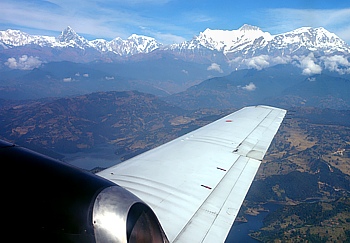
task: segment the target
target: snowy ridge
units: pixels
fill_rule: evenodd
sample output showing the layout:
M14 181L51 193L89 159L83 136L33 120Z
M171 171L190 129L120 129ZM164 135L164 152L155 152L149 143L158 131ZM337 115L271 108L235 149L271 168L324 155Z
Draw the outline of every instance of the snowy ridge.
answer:
M258 27L251 26L244 24L240 29L236 30L215 30L207 29L199 34L199 36L194 37L191 41L173 45L168 48L173 50L186 48L187 49L194 49L205 48L222 52L225 54L236 51L245 49L247 47L253 45L256 40L260 39L260 45L266 45L272 38L271 33L261 31Z
M104 59L105 60L120 60L120 58L129 57L136 54L146 54L158 50L164 52L168 52L186 59L199 61L204 60L208 60L212 62L218 62L225 60L230 63L237 62L237 65L243 65L245 60L256 57L261 57L259 61L266 61L266 56L273 57L288 57L289 59L293 56L308 56L311 52L317 55L339 55L346 56L350 55L350 46L342 40L336 35L321 27L319 28L304 27L285 33L274 35L263 31L258 27L245 24L240 28L236 30L217 30L207 29L191 39L182 43L165 46L160 43L155 39L150 37L134 34L125 40L119 37L109 41L102 39L98 39L90 41L79 35L69 26L57 37L32 35L16 30L12 30L0 31L0 51L9 53L12 50L18 47L24 48L28 56L33 54L47 61L54 60L61 60L88 61ZM59 56L55 51L48 55L48 50L55 50L61 51ZM42 52L37 48L31 52L32 47L42 47Z
M273 35L267 32L263 32L260 28L246 24L237 30L215 30L207 29L191 40L180 44L173 44L167 49L177 52L182 52L185 50L196 50L205 48L222 52L227 56L238 55L248 57L259 55L278 54L288 54L288 55L302 51L321 51L327 54L338 52L349 54L350 52L350 48L346 43L333 33L332 33L321 27L317 28L305 27L281 34Z
M279 49L288 48L294 45L300 48L305 48L314 51L321 49L327 52L333 52L337 51L344 52L349 52L349 46L335 34L328 31L322 27L318 28L303 27L292 31L275 36L269 44L269 47Z
M97 39L89 42L92 47L103 53L112 52L118 55L123 56L128 56L137 54L142 53L148 53L153 51L163 46L153 38L134 34L125 40L118 37L110 41L107 41L103 39Z
M12 48L29 45L37 45L41 47L60 48L64 48L68 47L81 49L83 50L91 48L103 53L108 52L112 52L121 56L126 56L141 53L148 53L163 46L153 38L134 34L130 36L126 41L118 37L110 41L107 41L103 39L98 39L90 41L86 40L85 38L78 35L69 25L58 37L43 36L35 35L30 35L24 32L17 30L12 30L0 31L0 45L4 47L4 49Z
M46 36L42 36L30 35L26 33L22 32L18 30L12 30L11 29L4 31L0 31L0 42L4 45L10 48L12 47L28 45L32 44L42 46L48 45L46 44L51 43L55 42L55 37Z

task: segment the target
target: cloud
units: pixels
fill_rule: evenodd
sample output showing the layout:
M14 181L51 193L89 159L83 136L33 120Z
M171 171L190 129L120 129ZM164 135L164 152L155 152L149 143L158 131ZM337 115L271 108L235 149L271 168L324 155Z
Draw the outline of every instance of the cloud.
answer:
M171 1L172 0L127 0L129 1L121 0L113 0L113 2L118 3L122 5L150 5L148 4L157 5L163 5Z
M12 25L25 27L31 29L60 32L69 25L79 33L94 35L101 37L107 37L114 38L119 35L120 36L127 37L129 33L126 28L122 28L122 24L114 25L116 22L123 23L126 25L131 22L134 23L138 18L131 13L127 13L120 11L111 11L107 10L103 7L98 7L95 1L83 1L79 0L75 1L54 1L56 0L51 1L54 7L48 7L43 3L48 1L12 1L4 0L0 9L0 23L8 23ZM15 18L12 16L21 16L21 18ZM92 14L91 9L97 12ZM111 27L110 25L118 26L115 28ZM122 21L123 18L127 18L126 20Z
M333 72L337 72L340 74L346 74L350 73L350 63L346 57L339 55L333 55L335 56L326 57L322 57L322 59L324 63L325 68Z
M191 22L200 23L212 22L214 20L212 16L201 12L197 10L193 10L186 12L182 14L182 17L187 21Z
M309 75L319 74L323 71L322 70L321 66L315 63L315 59L313 53L310 53L308 56L304 57L300 60L300 66L303 70L301 74L310 76Z
M253 68L259 70L261 70L268 67L280 64L286 64L291 63L294 61L295 57L287 56L289 55L283 56L278 56L274 57L266 55L259 55L261 56L256 56L251 58L247 58L245 59L241 57L237 57L229 61L230 66L237 69L240 68Z
M238 58L231 61L231 65L234 66L238 64L245 64L249 68L253 68L259 70L267 67L272 66L279 64L286 64L290 63L296 65L302 69L302 74L308 76L322 73L322 67L328 70L333 72L337 72L340 74L350 74L350 63L348 59L344 56L340 55L328 56L324 56L319 58L315 58L314 54L310 53L308 56L304 56L300 57L296 56L285 56L271 57L266 55L262 55L250 58L244 59Z
M316 58L312 52L308 56L283 56L271 57L266 55L262 55L250 58L245 59L239 58L234 59L230 61L230 66L238 68L253 68L259 70L272 66L280 64L291 64L296 66L302 69L302 74L308 76L316 74L320 74L324 68L328 70L333 72L337 72L340 74L350 74L350 62L348 58L344 56L340 55L328 56L324 56Z
M31 56L29 57L26 55L23 55L17 59L13 57L9 58L8 59L6 63L5 61L5 65L12 69L27 70L31 70L35 68L38 68L42 63L39 59L39 58Z
M288 55L284 56L280 56L274 57L270 57L270 63L274 65L281 64L287 64L292 62L294 60Z
M241 88L244 90L251 91L257 90L255 89L257 88L256 85L252 82L250 82L249 84Z
M220 65L216 63L212 63L207 69L209 71L216 71L220 73L223 73L223 71L220 66Z
M350 74L350 63L348 59L344 56L339 55L329 56L324 56L320 58L315 58L314 54L310 53L308 56L304 56L300 57L296 56L284 56L272 57L265 55L258 56L246 59L236 59L231 61L231 65L243 63L249 68L253 68L259 70L267 67L272 66L279 64L286 64L290 63L296 65L302 69L302 74L308 76L322 73L322 67L328 70L333 72L337 72L340 74Z
M70 77L69 78L65 78L64 77L63 82L72 82L72 78Z
M270 65L269 60L269 56L267 55L261 55L259 56L258 56L247 59L244 61L246 65L250 68L254 68L255 69L260 70L264 68L269 66Z
M334 30L339 37L343 39L343 40L349 44L350 42L350 23L349 26L345 26L336 30Z
M16 58L8 58L7 62L5 62L5 65L12 69L17 69L17 62Z
M161 5L165 5L171 0L145 0L119 1L108 0L104 1L100 0L78 0L74 1L62 0L53 0L47 1L43 0L31 1L24 1L2 0L0 11L0 23L5 23L9 26L21 26L23 31L34 31L39 34L51 32L51 33L60 32L68 26L70 26L79 34L85 36L90 39L95 38L99 38L112 39L117 37L126 38L134 33L141 34L148 34L143 31L143 26L153 30L151 37L160 37L162 43L170 44L185 39L180 36L190 31L188 26L178 26L171 21L172 19L165 21L161 14L152 15L139 11L140 5L151 10L152 6L160 7ZM15 18L12 16L21 16L21 18Z

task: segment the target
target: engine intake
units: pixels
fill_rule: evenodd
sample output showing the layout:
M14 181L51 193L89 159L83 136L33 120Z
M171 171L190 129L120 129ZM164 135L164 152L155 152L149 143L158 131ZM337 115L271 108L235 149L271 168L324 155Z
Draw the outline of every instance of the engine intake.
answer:
M127 242L131 243L138 242L156 242L163 243L168 241L156 216L148 206L138 198L123 188L118 186L112 186L105 189L99 193L95 201L93 209L93 222L96 242Z

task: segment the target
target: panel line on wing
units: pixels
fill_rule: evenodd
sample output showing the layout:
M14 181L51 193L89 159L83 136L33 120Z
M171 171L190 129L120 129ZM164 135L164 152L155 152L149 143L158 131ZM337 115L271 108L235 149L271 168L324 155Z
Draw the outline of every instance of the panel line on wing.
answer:
M117 184L123 182L123 187L126 187L130 189L136 190L136 188L144 187L147 188L152 188L156 190L158 191L156 192L162 191L165 193L169 193L169 189L170 190L178 195L179 194L183 193L183 191L179 188L174 187L167 184L156 181L154 181L148 178L134 176L128 175L118 175L117 177L111 178L109 179L112 181L116 183ZM132 187L132 185L137 185L136 187Z
M276 110L271 110L269 113L249 135L241 142L237 148L233 150L233 153L237 153L237 154L262 161L263 156L266 152L269 145L272 142L266 138L270 137L265 135L268 134L272 131L277 129L283 118L283 112Z
M223 180L231 174L236 172L239 171L237 178L232 185L231 189L230 187L230 192L232 191L238 181L244 170L248 162L248 158L244 159L245 157L240 156L237 161L235 161L230 168L227 173L225 173L217 185L213 188L212 187L212 191L208 196L203 202L199 208L194 213L191 218L179 233L174 240L174 242L179 241L177 242L182 242L181 239L181 235L188 229L187 227L192 224L194 218L199 214L200 214L200 211L204 210L209 212L213 215L215 215L213 221L213 223L220 212L224 203L227 199L229 196L229 194L227 194L225 199L222 201L222 205L220 205L220 209L216 212L206 209L205 210L203 206L207 203L208 198L217 190L217 188ZM243 164L243 168L240 168L240 170L235 170L235 165L237 166L236 162L240 160L241 158L241 167ZM209 231L210 227L209 227L207 231ZM205 236L203 236L204 240Z
M272 110L268 112L269 113L265 115L264 119L263 119L254 127L255 128L251 130L249 134L248 132L248 134L242 141L236 149L240 150L239 149L239 148L244 142L245 141L251 136L258 126L259 127L272 112Z
M239 178L236 183L240 186L234 186L222 206L218 214L212 224L203 242L211 243L218 240L217 234L221 235L221 237L227 235L239 211L241 203L242 204L252 182L259 167L261 163L260 161L253 159L249 159L244 170ZM224 188L230 186L230 176L228 176L224 182L220 186L220 190L218 187L218 193ZM212 194L208 201L209 205L211 200L215 200L216 195Z
M192 138L188 140L185 141L188 142L192 142L205 143L210 144L217 145L231 149L232 149L232 143L228 145L227 143L223 143L216 141L218 140L212 139L204 139L201 137L197 138Z
M238 182L240 177L241 177L248 163L248 160L245 164L243 169L239 175L239 176L232 187L231 188L229 195L228 193L227 195L224 201L223 201L219 211L215 214L215 217L212 222L210 227L208 227L208 229L203 239L205 239L209 232L212 226L222 210L223 210L224 205L227 200L231 194ZM226 179L225 178L230 176L230 175L228 172L223 179L222 181ZM208 204L207 200L206 200L203 205L204 206L207 202Z

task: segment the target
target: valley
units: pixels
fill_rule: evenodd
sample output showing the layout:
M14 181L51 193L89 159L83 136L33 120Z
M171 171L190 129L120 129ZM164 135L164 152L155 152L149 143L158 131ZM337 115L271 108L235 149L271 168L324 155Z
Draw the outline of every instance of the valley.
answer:
M265 241L271 241L276 238L286 237L291 240L295 236L305 240L309 240L327 230L340 239L345 239L349 228L347 203L350 191L350 112L337 110L306 107L294 107L287 115L269 150L247 195L246 200L241 210L241 221L245 213L249 214L263 210L266 203L275 203L282 204L284 223L276 223L280 216L281 210L268 214L269 220L265 222L262 229L252 234L255 238ZM41 152L68 162L75 160L84 168L100 167L94 169L95 172L112 162L118 163L173 139L183 134L206 124L235 110L201 109L189 111L168 104L155 96L138 92L125 91L127 92L102 92L69 98L52 99L48 101L40 100L18 104L9 102L1 108L1 124L0 137L34 149L39 147ZM309 216L317 218L317 224L310 224L310 221L301 219L304 207ZM335 207L344 209L328 216L327 209ZM313 211L313 206L323 208L321 217L314 215L320 211ZM311 204L306 202L310 199L321 203ZM88 163L84 166L84 157ZM339 230L335 231L334 223ZM276 228L276 224L282 225Z
M95 172L128 159L211 122L243 107L260 104L275 106L287 109L288 113L268 151L242 206L239 219L243 223L248 215L259 214L272 204L278 205L279 209L268 214L261 229L250 233L253 238L266 242L277 242L283 238L286 242L322 242L345 241L349 239L350 225L349 219L350 177L350 47L336 35L323 28L300 28L289 32L273 35L254 26L245 25L238 29L230 31L207 29L188 41L165 45L152 38L134 35L125 40L118 38L108 41L100 39L89 41L68 27L58 37L36 36L13 30L0 31L0 138L27 147L55 158Z

